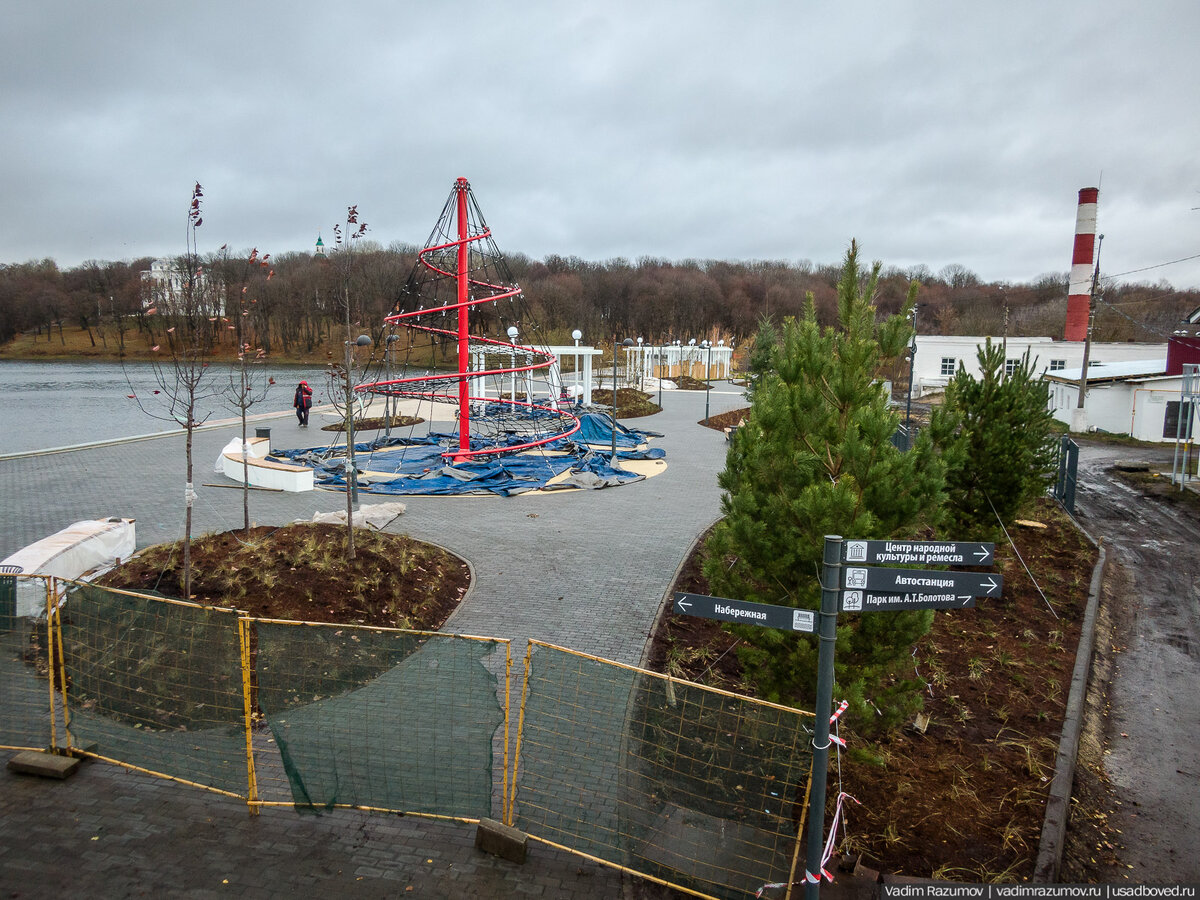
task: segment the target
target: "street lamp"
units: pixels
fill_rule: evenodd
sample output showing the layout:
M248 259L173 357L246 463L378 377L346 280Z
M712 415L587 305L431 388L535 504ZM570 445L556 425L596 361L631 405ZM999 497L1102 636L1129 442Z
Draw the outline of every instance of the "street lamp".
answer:
M356 347L366 347L372 344L371 338L364 333L353 342L345 340L345 392L347 423L347 452L348 466L347 470L348 504L356 509L359 505L358 487L355 460L354 419L354 396L352 376L352 349Z
M711 391L710 371L711 367L712 342L708 340L704 340L701 345L707 349L706 372L706 402L705 425L709 424L709 406Z
M656 368L656 373L658 377L658 404L661 412L662 406L662 398L663 382L665 375L665 344L660 341L658 353L658 365Z
M387 381L391 381L392 346L396 341L400 340L400 336L396 334L390 334L386 337L385 346L385 354L386 376ZM385 438L390 440L390 435L392 420L392 388L389 384L388 391L385 395Z
M614 337L614 348L612 402L611 454L609 464L615 468L617 419L617 351L618 346L616 334ZM620 345L626 347L633 346L633 341L627 337Z
M515 412L515 382L516 378L515 367L515 341L519 333L517 326L510 326L507 330L507 335L513 348L510 351L510 411Z
M583 384L582 373L580 363L580 355L577 351L574 355L574 380L579 392L579 396L582 397L583 391ZM578 348L583 335L579 329L574 329L571 333L575 348ZM573 403L575 398L573 395L572 401Z
M906 450L912 447L911 424L911 402L913 383L915 379L915 359L916 349L917 307L915 303L912 312L912 321L913 333L910 346L910 374L906 402L905 428L906 432Z

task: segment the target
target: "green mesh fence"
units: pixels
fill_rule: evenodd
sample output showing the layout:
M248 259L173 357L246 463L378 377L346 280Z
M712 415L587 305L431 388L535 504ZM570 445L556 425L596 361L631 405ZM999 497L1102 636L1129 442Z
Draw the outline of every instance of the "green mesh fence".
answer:
M245 722L237 612L118 592L83 584L69 584L62 612L62 638L72 745L120 762L243 796L247 790Z
M52 744L51 709L48 672L47 635L45 617L45 579L36 577L0 574L0 746L7 748L44 749ZM42 595L40 616L17 614L18 581L22 594Z
M260 798L265 802L289 801L301 807L317 808L343 805L471 819L502 814L505 681L509 656L507 642L363 627L256 621L258 706L270 729L270 739L255 735L255 756Z
M722 897L750 897L763 883L787 880L803 820L804 798L811 766L811 714L739 697L531 641L514 796L516 826L528 834L695 891Z

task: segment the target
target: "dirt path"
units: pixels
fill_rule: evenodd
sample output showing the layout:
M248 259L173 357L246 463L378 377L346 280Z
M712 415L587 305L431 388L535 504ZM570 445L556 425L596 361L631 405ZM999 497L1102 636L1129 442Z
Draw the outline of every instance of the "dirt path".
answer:
M1185 509L1144 494L1110 474L1116 460L1133 459L1170 463L1170 451L1081 445L1077 514L1082 525L1106 547L1109 569L1097 643L1097 665L1089 702L1093 717L1081 750L1077 806L1073 815L1063 881L1200 882L1200 721L1200 519Z

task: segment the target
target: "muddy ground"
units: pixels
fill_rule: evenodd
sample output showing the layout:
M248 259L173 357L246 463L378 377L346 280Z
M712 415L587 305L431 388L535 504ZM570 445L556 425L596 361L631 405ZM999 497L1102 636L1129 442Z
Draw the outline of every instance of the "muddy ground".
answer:
M1116 462L1133 459L1152 461L1170 470L1172 450L1081 445L1077 519L1107 549L1108 567L1093 674L1062 877L1063 882L1200 882L1200 653L1200 518L1194 505L1176 503L1131 484L1112 468Z

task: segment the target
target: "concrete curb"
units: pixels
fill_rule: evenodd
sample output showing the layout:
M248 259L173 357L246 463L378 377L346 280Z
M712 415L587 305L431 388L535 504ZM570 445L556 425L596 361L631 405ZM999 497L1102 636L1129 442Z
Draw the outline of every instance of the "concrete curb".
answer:
M1055 773L1051 783L1032 882L1044 884L1057 883L1060 873L1071 800L1076 761L1082 727L1083 711L1094 656L1096 619L1102 588L1106 557L1103 547L1076 522L1076 527L1100 552L1094 568L1076 658L1055 765Z
M661 626L664 619L671 607L671 602L675 588L684 567L697 549L702 538L717 522L724 518L723 514L713 520L696 534L681 558L660 601L659 608L650 629L637 665L643 669L649 669L650 656L653 646L653 638Z

